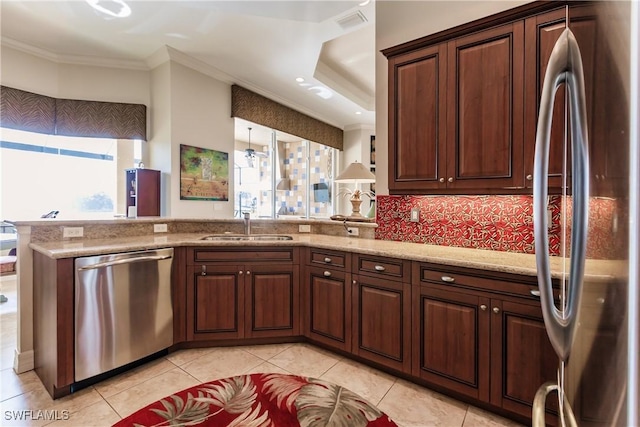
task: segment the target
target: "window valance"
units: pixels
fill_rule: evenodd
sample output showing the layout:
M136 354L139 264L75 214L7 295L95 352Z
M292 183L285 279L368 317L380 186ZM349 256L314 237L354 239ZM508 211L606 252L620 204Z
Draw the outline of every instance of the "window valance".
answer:
M146 106L141 104L116 103L108 102L62 99L53 98L4 86L0 86L0 126L10 128L45 134L85 137L93 137L123 139L134 139L147 140L147 133Z
M237 117L293 135L341 150L343 149L343 130L311 117L283 105L249 90L237 85L232 85L232 117Z

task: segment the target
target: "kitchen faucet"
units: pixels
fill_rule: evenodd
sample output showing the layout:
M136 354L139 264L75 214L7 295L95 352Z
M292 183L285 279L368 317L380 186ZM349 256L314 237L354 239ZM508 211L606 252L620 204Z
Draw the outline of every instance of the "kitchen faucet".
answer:
M250 235L251 233L250 214L250 212L245 212L243 213L244 221L244 234L246 235Z

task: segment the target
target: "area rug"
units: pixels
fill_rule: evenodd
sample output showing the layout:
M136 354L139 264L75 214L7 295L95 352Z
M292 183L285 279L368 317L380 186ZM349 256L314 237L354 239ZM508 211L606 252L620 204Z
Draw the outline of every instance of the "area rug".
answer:
M345 388L322 380L292 375L274 374L251 374L216 380L186 389L148 405L115 424L114 427L135 426L227 426L250 427L278 427L301 426L318 427L323 426L348 427L369 426L373 427L390 426L397 426L388 416L356 394Z

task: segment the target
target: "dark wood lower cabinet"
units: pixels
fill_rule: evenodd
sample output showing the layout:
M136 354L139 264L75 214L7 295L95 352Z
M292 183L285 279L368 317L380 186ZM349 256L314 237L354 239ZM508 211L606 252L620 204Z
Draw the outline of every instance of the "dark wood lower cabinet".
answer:
M235 339L244 338L244 301L245 295L244 278L240 274L243 270L243 265L217 265L213 266L202 265L188 267L187 274L189 278L187 289L187 336L188 340Z
M559 361L547 336L540 305L491 299L491 403L511 412L527 417L531 416L533 398L537 390L543 383L556 379ZM555 394L547 398L547 412L551 414L557 413L557 399ZM549 417L550 424L555 420Z
M533 399L537 390L543 383L556 379L558 359L547 336L540 306L533 299L502 297L494 293L461 290L437 284L429 285L422 284L413 286L413 346L412 375L433 384L470 397L525 418L531 417ZM554 424L557 405L552 397L547 400L548 423Z
M353 275L353 336L352 353L364 358L393 369L407 373L411 373L411 331L410 284L382 279L357 275Z
M420 285L413 288L413 358L412 375L427 381L473 398L485 401L489 401L490 319L488 308L490 299L441 289L433 289L428 286Z
M253 265L246 268L244 273L245 287L245 338L265 337L294 336L300 334L300 301L299 267L295 265Z
M351 318L352 307L351 274L335 269L312 267L307 267L307 280L304 298L306 302L305 325L305 335L311 339L331 347L346 351L351 351L351 333L352 329Z

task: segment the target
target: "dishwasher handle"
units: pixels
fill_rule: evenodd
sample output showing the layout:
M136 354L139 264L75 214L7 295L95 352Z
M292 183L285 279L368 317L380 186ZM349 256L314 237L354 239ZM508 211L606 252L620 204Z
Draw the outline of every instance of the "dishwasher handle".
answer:
M156 261L168 259L173 257L170 255L165 255L163 256L147 256L131 258L126 258L98 263L93 264L81 267L78 268L78 271L90 270L95 269L117 265L127 264L141 262L152 261Z

